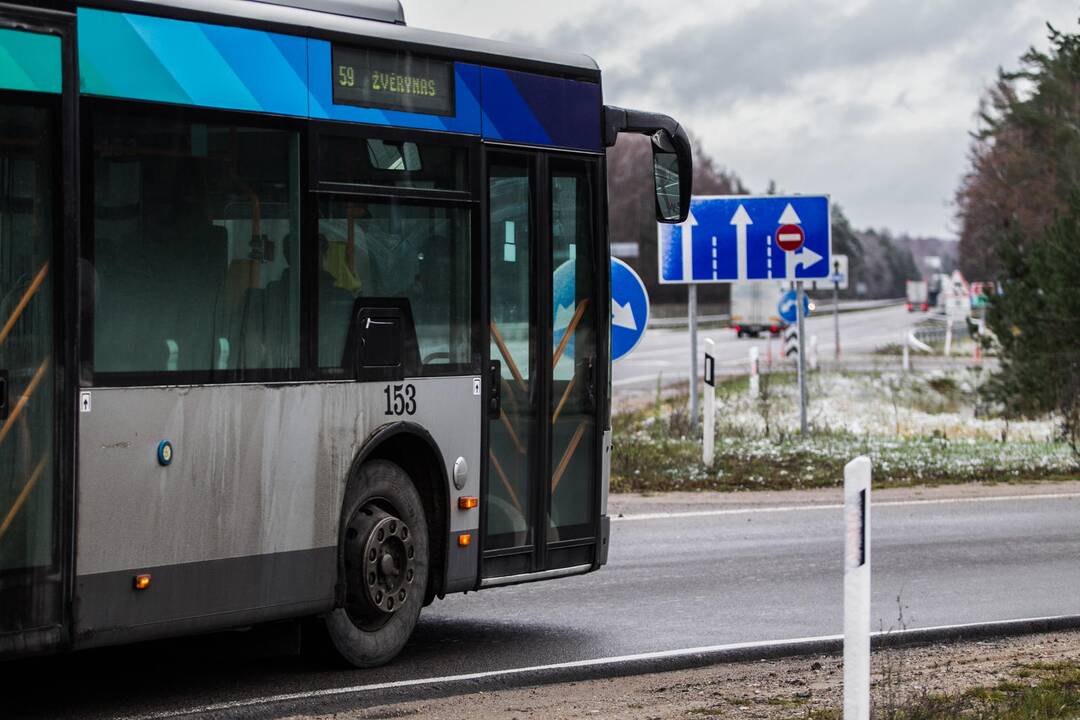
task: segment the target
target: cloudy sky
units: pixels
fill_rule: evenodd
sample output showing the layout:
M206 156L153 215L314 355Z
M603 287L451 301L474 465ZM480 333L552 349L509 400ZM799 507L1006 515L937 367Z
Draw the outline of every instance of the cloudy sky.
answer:
M980 95L992 81L999 65L1011 69L1028 46L1046 47L1045 22L1075 32L1080 3L1063 0L702 0L658 3L641 0L403 0L409 25L583 52L597 59L604 73L606 103L667 112L692 129L710 155L739 174L753 192L762 192L771 178L786 192L830 193L857 227L886 227L903 233L954 236L952 196L961 175Z

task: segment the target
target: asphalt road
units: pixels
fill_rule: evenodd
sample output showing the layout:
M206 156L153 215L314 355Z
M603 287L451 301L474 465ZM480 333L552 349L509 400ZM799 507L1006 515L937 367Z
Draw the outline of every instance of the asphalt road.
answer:
M616 394L630 390L654 388L660 375L664 384L689 378L690 339L688 329L684 327L671 329L649 328L634 351L614 365L613 386ZM899 343L916 324L927 317L924 313L908 313L902 304L880 309L843 313L839 315L842 359L861 360L878 348L891 343ZM716 341L717 374L743 374L747 373L749 349L755 345L759 346L762 364L767 360L770 342L767 337L738 339L734 330L727 328L699 329L699 352L704 353L704 340L709 337ZM834 322L831 313L810 315L806 321L807 344L812 336L817 336L820 359L825 362L834 359ZM774 339L771 344L774 361L780 363L782 340ZM899 359L881 358L881 363L898 365Z
M704 516L679 515L614 521L610 566L587 576L453 596L425 610L413 640L394 664L376 670L346 671L287 654L251 658L256 641L248 632L85 652L71 656L6 665L1 681L3 717L107 717L144 714L277 694L717 644L836 634L842 630L842 511L832 506L775 510L730 511ZM1069 497L884 505L873 507L873 625L881 628L918 627L1080 613L1080 493Z

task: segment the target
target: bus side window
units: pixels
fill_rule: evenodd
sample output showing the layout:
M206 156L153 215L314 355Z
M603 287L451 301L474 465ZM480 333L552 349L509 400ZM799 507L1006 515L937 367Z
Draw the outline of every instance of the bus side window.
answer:
M339 368L353 311L352 298L408 301L414 323L416 339L424 372L438 372L472 363L472 300L471 235L468 209L385 199L358 202L323 198L320 207L320 244L323 266L319 274L319 363L322 368Z
M111 107L97 107L93 121L94 219L92 250L98 285L93 324L94 372L156 374L178 372L215 373L297 367L299 360L299 243L274 241L297 234L299 222L298 134L294 131L192 122L186 109Z

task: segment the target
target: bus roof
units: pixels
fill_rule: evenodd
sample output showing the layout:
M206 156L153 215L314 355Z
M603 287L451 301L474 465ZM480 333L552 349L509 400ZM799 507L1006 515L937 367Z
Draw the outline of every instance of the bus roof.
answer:
M304 9L332 14L404 25L406 24L403 8L399 0L255 0L253 1Z
M396 0L90 0L82 5L140 13L261 27L292 34L312 35L345 41L361 38L375 46L399 48L404 47L432 55L495 66L596 81L600 75L599 67L592 58L583 54L556 51L406 26L401 4Z

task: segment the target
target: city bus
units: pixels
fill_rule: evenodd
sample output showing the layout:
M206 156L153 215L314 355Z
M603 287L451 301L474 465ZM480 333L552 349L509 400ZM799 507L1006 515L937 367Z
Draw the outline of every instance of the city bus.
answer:
M423 606L449 594L587 573L605 565L608 549L607 482L610 447L609 276L605 152L622 132L651 138L657 220L680 223L690 206L691 154L686 132L668 116L603 106L599 68L591 58L412 28L396 0L90 0L0 6L0 657L13 658L295 619L319 625L343 659L359 667L385 663L404 646Z

